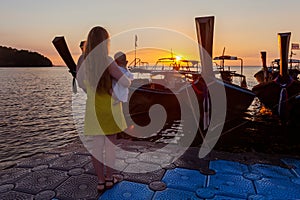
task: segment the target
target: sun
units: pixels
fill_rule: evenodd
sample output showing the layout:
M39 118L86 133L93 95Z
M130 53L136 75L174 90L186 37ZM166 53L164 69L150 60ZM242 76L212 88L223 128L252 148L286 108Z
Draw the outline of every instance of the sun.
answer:
M176 61L179 61L183 58L181 56L176 56Z

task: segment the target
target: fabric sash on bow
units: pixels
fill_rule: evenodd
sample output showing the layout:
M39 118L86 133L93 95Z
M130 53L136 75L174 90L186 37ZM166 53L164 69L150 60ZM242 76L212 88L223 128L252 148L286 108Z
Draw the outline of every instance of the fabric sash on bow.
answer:
M278 113L281 119L282 118L286 118L288 113L287 114L288 102L288 96L287 89L293 82L294 81L290 75L287 83L282 84L279 79L279 76L274 79L274 81L275 83L279 85L281 89L280 94L280 96L278 106Z
M210 106L209 96L209 92L207 87L204 87L204 90L203 95L204 93L203 106L204 113L203 120L203 128L204 130L208 129L210 122L210 118L209 114Z

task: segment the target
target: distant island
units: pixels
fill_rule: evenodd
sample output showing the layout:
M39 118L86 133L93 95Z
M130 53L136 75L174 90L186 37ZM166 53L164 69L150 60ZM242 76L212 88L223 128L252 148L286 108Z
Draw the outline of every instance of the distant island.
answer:
M0 46L0 67L52 67L53 65L50 59L36 52L31 52L27 50L19 50L9 47Z

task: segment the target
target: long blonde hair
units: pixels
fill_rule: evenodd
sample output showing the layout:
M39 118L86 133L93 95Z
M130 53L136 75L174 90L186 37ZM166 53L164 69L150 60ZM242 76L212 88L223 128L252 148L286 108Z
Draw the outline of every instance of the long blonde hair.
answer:
M87 80L91 88L96 90L98 93L105 92L110 93L112 86L112 82L111 77L108 70L109 61L108 56L108 46L109 34L103 27L97 26L90 30L85 46L84 57L86 61L86 66L85 71Z

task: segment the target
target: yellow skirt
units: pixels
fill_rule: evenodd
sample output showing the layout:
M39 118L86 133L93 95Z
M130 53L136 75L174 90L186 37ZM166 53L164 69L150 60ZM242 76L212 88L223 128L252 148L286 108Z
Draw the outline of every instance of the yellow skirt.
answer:
M104 92L100 94L96 93L95 95L89 95L89 91L88 93L86 105L85 119L84 132L85 135L112 135L120 132L126 129L127 127L123 111L121 102L116 103L112 96Z

